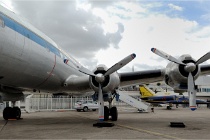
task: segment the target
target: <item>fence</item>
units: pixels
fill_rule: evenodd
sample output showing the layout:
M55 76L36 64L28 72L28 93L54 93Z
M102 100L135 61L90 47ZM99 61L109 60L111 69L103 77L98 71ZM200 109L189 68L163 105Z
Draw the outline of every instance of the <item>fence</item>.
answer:
M16 106L18 106L20 107L22 111L32 112L39 111L48 111L65 110L74 110L74 106L76 101L83 100L92 100L92 98L88 97L68 97L70 98L62 97L54 98L50 97L46 98L34 98L28 97L30 98L26 98L25 101L21 101L16 102ZM131 106L121 101L116 101L114 100L112 104L115 106L120 107L129 107ZM0 106L0 111L1 113L6 106L7 106L6 103L1 103ZM198 108L202 108L205 107L206 109L206 105L199 105ZM108 102L103 103L108 106ZM10 106L11 106L11 103L7 104Z
M74 110L74 106L76 102L77 101L81 100L85 101L88 100L92 100L92 98L86 97L68 97L70 98L62 97L58 98L27 98L25 99L25 103L21 103L21 108L26 108L24 109L28 112L39 111L45 111L62 110ZM127 104L120 101L116 102L114 100L113 105L120 106L128 106ZM105 101L105 105L108 105L107 101L106 103ZM26 105L23 105L24 104Z

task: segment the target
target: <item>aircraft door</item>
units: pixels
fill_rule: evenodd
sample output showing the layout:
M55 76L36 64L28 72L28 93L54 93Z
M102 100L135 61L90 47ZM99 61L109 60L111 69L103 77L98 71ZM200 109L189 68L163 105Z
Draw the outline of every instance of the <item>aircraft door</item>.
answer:
M15 26L16 33L15 36L16 37L15 40L15 45L16 49L14 51L15 55L17 55L17 57L21 57L23 54L25 43L24 28L22 25L16 23Z

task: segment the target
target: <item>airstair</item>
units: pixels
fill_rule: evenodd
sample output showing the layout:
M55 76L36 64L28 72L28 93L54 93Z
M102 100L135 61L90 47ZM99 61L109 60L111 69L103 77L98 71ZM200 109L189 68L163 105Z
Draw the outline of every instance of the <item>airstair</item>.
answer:
M120 91L119 94L119 99L124 102L140 110L147 111L149 106L145 104L145 103L140 100L142 99L138 99L138 100L126 94L128 93L125 93L129 91Z

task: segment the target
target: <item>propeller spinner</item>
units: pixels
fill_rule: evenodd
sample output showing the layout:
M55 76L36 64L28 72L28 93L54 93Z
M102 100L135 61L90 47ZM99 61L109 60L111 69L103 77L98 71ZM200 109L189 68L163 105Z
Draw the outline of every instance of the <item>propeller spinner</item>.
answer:
M210 52L207 53L199 59L194 63L190 62L188 63L184 63L172 56L162 51L155 48L152 48L151 51L156 54L163 58L175 63L180 64L178 65L182 65L184 66L184 70L189 73L188 78L188 82L187 80L188 86L189 103L189 105L192 111L196 110L196 97L195 82L194 78L192 74L192 73L196 68L196 66L208 60L209 58L210 60Z

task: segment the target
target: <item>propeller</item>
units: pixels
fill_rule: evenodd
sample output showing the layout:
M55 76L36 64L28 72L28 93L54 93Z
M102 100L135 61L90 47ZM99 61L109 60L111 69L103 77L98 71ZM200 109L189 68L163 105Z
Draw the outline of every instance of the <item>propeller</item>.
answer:
M180 61L172 56L162 51L155 48L152 48L151 51L156 54L163 58L178 64L185 65L185 64Z
M196 96L195 85L195 81L193 76L192 73L196 68L198 65L208 60L209 58L210 60L210 52L207 53L199 59L194 63L191 62L187 63L186 64L177 59L170 55L162 51L155 48L152 48L151 51L156 54L163 58L175 63L179 64L184 66L184 70L189 73L188 78L188 89L189 101L189 105L192 111L196 110Z
M82 66L79 68L79 71L88 75L96 77L104 77L109 75L115 72L127 64L131 61L136 57L136 53L135 55L134 53L126 57L114 65L108 69L104 75L95 75L93 72Z
M99 85L98 89L98 93L99 109L99 120L102 121L104 120L104 103L102 91L102 87L103 83L105 80L106 76L110 75L118 70L127 64L131 61L136 57L136 53L135 55L134 53L126 57L108 69L105 73L106 74L100 74L102 73L95 74L91 71L84 67L81 67L80 66L79 71L90 76L96 77L95 78L95 79L98 83Z

